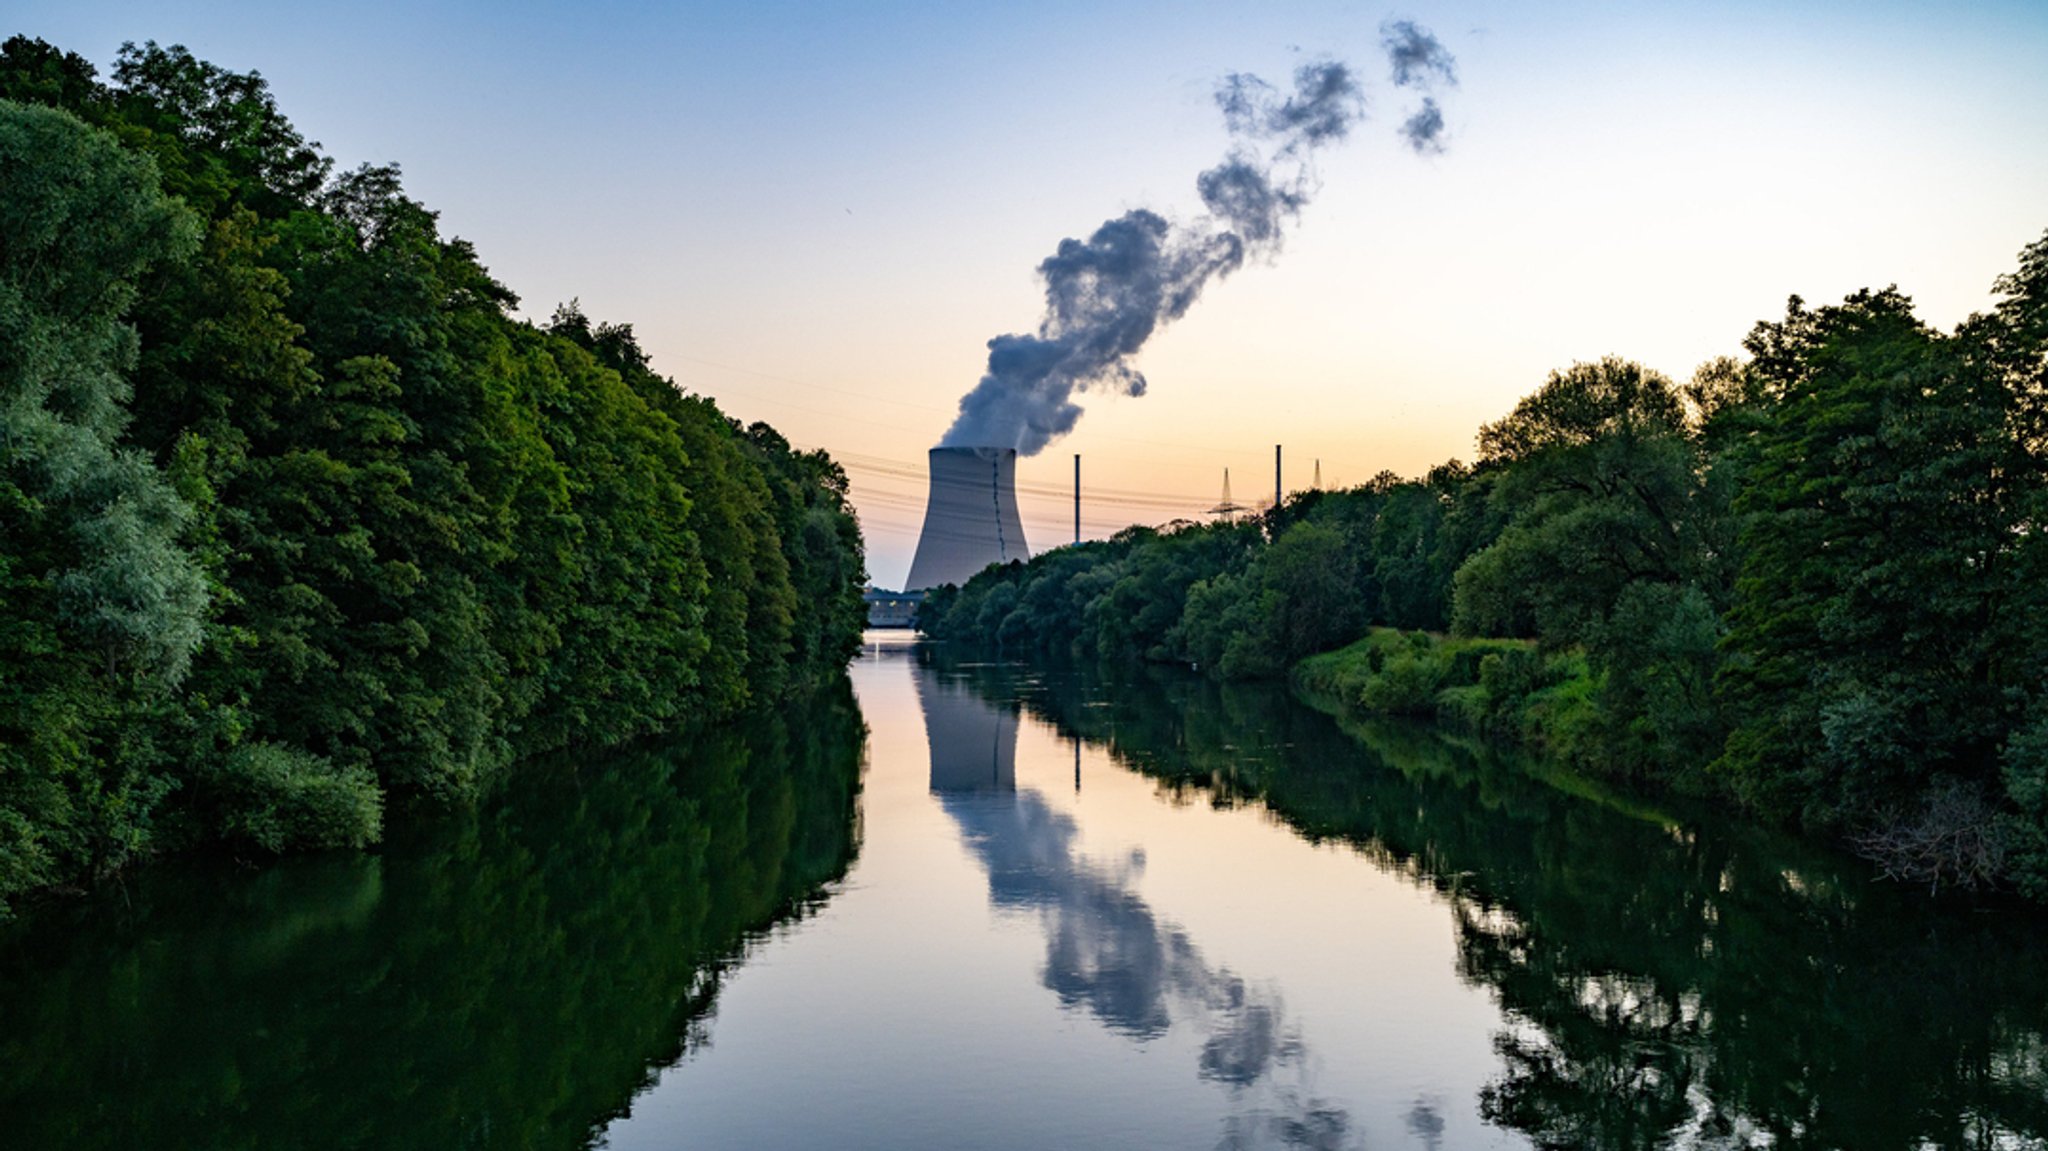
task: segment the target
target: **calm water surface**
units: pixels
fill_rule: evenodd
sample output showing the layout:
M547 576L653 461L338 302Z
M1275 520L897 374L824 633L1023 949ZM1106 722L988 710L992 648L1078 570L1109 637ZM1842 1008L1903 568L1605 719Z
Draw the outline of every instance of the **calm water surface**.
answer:
M1236 690L1163 674L1109 684L1087 674L964 662L877 635L843 690L776 721L588 764L542 764L475 815L403 831L377 856L304 860L255 871L225 861L168 863L107 894L46 909L0 936L0 1147L952 1148L2048 1147L2048 930L2011 907L1937 905L1825 852L1701 814L1626 797L1422 728L1341 725L1270 690Z

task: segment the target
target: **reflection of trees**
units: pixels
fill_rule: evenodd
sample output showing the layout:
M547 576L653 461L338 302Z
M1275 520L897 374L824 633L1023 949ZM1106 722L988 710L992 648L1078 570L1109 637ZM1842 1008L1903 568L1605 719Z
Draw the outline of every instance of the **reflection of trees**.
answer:
M1341 725L1266 688L1236 688L1168 675L1100 683L1082 671L1038 674L1019 691L995 667L966 671L984 692L1015 693L1065 734L1100 743L1178 797L1220 804L1260 802L1310 839L1341 838L1384 867L1441 891L1455 912L1462 975L1495 993L1511 1022L1495 1040L1503 1067L1480 1101L1482 1114L1552 1147L1746 1146L1892 1148L2048 1143L2048 932L2028 913L1930 904L1915 891L1867 882L1859 868L1823 851L1694 811L1679 817L1532 764L1407 725Z
M249 878L220 866L163 864L140 877L129 912L119 897L55 911L76 923L37 922L31 942L0 949L0 1143L17 1147L336 1148L582 1147L658 1073L703 1040L723 970L739 959L752 933L805 912L852 860L862 728L845 686L806 707L799 725L768 719L748 729L697 734L685 749L611 755L587 771L537 764L476 815L403 830L381 856L300 860Z

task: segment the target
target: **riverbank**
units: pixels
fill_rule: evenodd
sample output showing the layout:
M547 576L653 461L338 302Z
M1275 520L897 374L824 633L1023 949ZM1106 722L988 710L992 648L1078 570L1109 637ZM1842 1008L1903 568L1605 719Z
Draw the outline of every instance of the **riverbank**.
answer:
M1379 627L1347 647L1305 658L1291 669L1288 682L1303 701L1340 718L1412 717L1530 750L1589 780L1612 779L1653 796L1670 795L1734 806L1728 787L1710 776L1706 761L1647 771L1651 751L1641 733L1615 722L1613 709L1601 707L1602 680L1579 649L1544 653L1535 641L1463 638ZM1832 821L1803 829L1814 839L1855 852L1890 878L1928 887L2011 888L2008 859L2017 830L2010 818L1958 785L1920 809L1873 810L1854 822Z
M1345 715L1424 717L1460 730L1512 741L1586 769L1602 767L1604 742L1594 734L1602 719L1594 697L1599 686L1582 651L1543 653L1533 640L1463 638L1378 627L1351 645L1304 659L1293 666L1288 681L1303 696L1326 710Z

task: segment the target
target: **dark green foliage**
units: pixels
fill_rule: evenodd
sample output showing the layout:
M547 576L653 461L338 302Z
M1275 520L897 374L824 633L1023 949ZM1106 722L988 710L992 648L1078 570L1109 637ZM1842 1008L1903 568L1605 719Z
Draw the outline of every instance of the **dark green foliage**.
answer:
M1307 492L1293 497L1269 523L1172 524L1161 530L1134 527L1109 540L1049 551L1027 562L984 572L961 588L935 590L919 612L919 628L942 639L1125 661L1188 662L1224 679L1278 678L1300 657L1347 643L1371 623L1393 617L1440 624L1445 596L1430 588L1431 574L1459 544L1439 541L1463 471L1452 467L1422 483L1405 483L1388 476L1348 492Z
M1809 311L1795 298L1783 322L1759 325L1749 342L1770 416L1746 447L1751 462L1735 507L1742 515L1742 567L1731 612L1721 688L1737 722L1719 767L1743 796L1769 810L1798 812L1816 822L1861 819L1911 801L1928 782L1943 775L1987 778L2010 720L2007 637L2014 635L2008 570L2025 544L2021 499L2039 480L2040 467L2013 437L2017 398L2001 376L1972 361L1966 335L1947 339L1919 324L1904 296L1889 291L1858 293L1838 306Z
M78 58L18 36L0 46L0 97L0 139L0 523L0 899L111 864L152 845L224 841L261 849L361 845L378 837L386 803L470 799L517 757L711 721L818 682L854 650L861 624L861 544L839 468L759 425L748 430L652 373L626 325L591 325L571 305L545 331L509 318L515 298L403 188L394 166L341 173L284 119L261 76L218 69L177 48L124 46L110 85Z
M2007 846L2013 855L2015 877L2023 892L2038 900L2048 900L2048 715L2039 715L2012 734L2002 755L2002 782L2014 810L2004 825Z
M1996 645L1989 654L1991 673L2004 688L2015 714L2001 759L2002 780L2015 814L2012 856L2023 887L2037 898L2048 899L2048 234L2021 253L2018 269L1994 285L2003 298L1994 314L1965 326L1959 335L1967 344L1977 370L2001 380L2012 405L2010 433L2019 451L2008 494L2014 537L1993 583Z
M1370 518L1368 542L1375 582L1363 602L1380 605L1378 618L1391 627L1443 630L1451 623L1453 575L1468 557L1497 537L1501 527L1482 496L1492 483L1492 476L1475 477L1456 460L1432 469L1423 483L1404 483L1386 473L1371 486L1385 497Z
M843 468L822 451L796 451L773 427L758 421L745 428L745 443L764 475L793 597L787 651L783 664L793 679L807 681L840 668L858 651L866 618L864 546L848 504L849 483Z
M1536 636L1547 648L1584 647L1601 686L1606 768L1617 771L1679 773L1716 751L1720 734L1709 687L1719 631L1718 602L1726 600L1728 511L1703 438L1686 416L1681 392L1667 378L1611 357L1556 373L1506 419L1481 430L1482 468L1499 476L1486 497L1505 525L1496 541L1470 558L1455 575L1456 625L1462 633Z
M1697 544L1687 530L1696 472L1676 389L1665 377L1613 358L1556 373L1506 419L1481 430L1481 467L1501 474L1488 496L1506 525L1496 540L1465 563L1457 574L1455 626L1464 634L1539 635L1551 646L1585 642L1625 587L1641 582L1671 584L1687 581L1699 564Z
M1280 675L1299 658L1350 639L1365 624L1366 610L1356 593L1357 562L1337 528L1309 520L1284 533L1254 558L1241 575L1224 573L1189 588L1181 631L1186 654L1200 666L1213 666L1225 678L1265 678Z
M1697 775L1719 747L1725 731L1712 686L1719 661L1717 646L1725 628L1706 587L1699 584L1641 582L1624 587L1586 648L1600 672L1601 712L1611 720L1605 766L1612 770L1647 769L1694 788L1706 785Z
M772 698L828 669L841 667L857 648L866 610L861 595L866 581L858 530L846 503L848 484L843 469L822 452L798 452L771 426L758 422L744 429L704 398L687 395L652 370L629 325L592 324L574 301L558 309L547 330L580 346L619 378L649 409L672 420L693 478L687 528L697 539L707 582L703 628L709 644L702 690L712 708L734 708L752 693Z
M306 142L282 115L259 72L236 73L199 60L181 45L163 48L150 41L140 48L124 43L113 71L114 89L96 102L119 108L113 119L123 139L157 155L167 174L166 190L207 215L219 215L229 204L242 203L267 215L289 212L321 193L332 162L318 153L318 144Z
M1179 523L1163 531L1133 527L1110 540L1048 551L1026 562L988 569L957 590L941 589L933 593L919 612L919 626L933 636L1018 650L1072 651L1111 660L1189 660L1188 627L1207 609L1188 606L1201 582L1241 571L1259 545L1256 526L1232 524L1198 525Z
M144 454L121 445L138 336L123 319L150 264L182 260L197 242L193 217L158 192L153 165L65 112L0 102L0 358L0 914L10 893L116 863L147 844L150 810L170 787L156 742L166 717L164 697L187 677L208 602L200 567L179 540L192 510Z
M220 825L214 832L227 841L276 853L294 847L362 847L379 839L382 826L382 795L374 775L365 768L335 768L330 762L295 749L267 743L246 742L215 762L200 765L193 787L206 793L210 808L220 813Z

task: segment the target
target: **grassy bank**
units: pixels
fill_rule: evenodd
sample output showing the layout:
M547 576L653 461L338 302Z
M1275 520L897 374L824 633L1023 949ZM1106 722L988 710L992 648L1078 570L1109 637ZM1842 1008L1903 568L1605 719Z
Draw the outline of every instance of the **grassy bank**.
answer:
M1425 717L1475 733L1512 740L1580 765L1593 765L1599 714L1595 699L1598 685L1583 653L1575 650L1545 654L1533 640L1455 638L1418 631L1376 628L1350 646L1302 660L1294 666L1291 679L1296 689L1338 715Z

